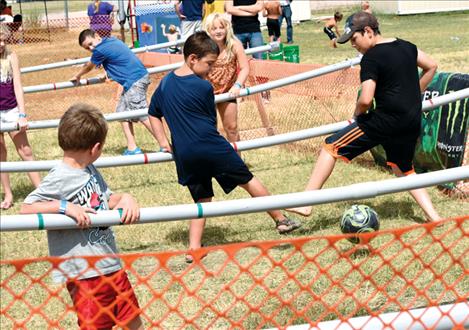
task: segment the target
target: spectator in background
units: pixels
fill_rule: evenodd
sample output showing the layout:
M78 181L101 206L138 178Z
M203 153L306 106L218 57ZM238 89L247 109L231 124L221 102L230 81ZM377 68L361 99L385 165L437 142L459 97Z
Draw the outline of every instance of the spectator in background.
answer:
M0 0L0 22L3 23L9 23L13 22L13 16L11 6L8 6L6 0Z
M206 1L204 16L203 20L205 21L205 20L209 15L213 13L224 14L225 12L225 1L223 0L214 0L210 1Z
M103 38L111 36L112 27L114 19L113 12L118 10L114 6L107 2L103 2L99 0L96 0L88 5L88 15L90 19L90 27L93 31L97 32L99 36Z
M338 22L342 21L343 15L343 14L339 12L335 12L333 17L326 20L325 25L323 30L326 35L328 36L331 41L331 45L333 48L337 48L337 37L340 37L340 31L339 33ZM334 33L333 29L334 29L336 33Z
M279 19L282 13L282 10L279 1L273 0L268 0L264 2L265 8L263 14L264 17L267 17L267 23L269 39L270 42L278 41L281 42L280 35L281 35L280 30L280 23Z
M178 40L179 38L180 32L179 28L174 25L173 24L169 25L168 32L166 32L166 25L161 23L162 35L168 39L168 42L173 42ZM180 49L179 47L175 45L175 46L168 47L168 53L171 54L178 54L180 53Z
M242 42L244 49L258 47L263 45L263 39L260 27L260 23L258 17L258 13L264 11L264 2L255 0L234 0L225 2L225 9L227 13L232 15L232 23L235 36ZM262 53L257 53L252 56L257 59L262 59Z
M175 9L176 13L181 21L181 39L186 40L189 36L202 29L202 19L204 15L205 8L204 7L205 0L181 0L175 4ZM214 2L212 0L210 3Z
M362 11L366 12L370 14L372 14L372 10L370 6L369 1L362 1L361 4Z
M279 19L280 27L281 27L283 20L283 18L285 18L287 25L286 33L287 35L287 44L292 44L293 42L293 35L292 18L292 14L291 7L290 5L293 0L280 0L281 10L282 8L282 13Z

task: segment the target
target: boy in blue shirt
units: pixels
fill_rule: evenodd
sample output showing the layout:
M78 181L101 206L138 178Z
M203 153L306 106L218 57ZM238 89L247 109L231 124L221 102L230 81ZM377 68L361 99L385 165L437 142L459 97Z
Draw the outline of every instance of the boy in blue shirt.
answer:
M218 45L204 32L197 32L188 38L184 45L184 55L185 61L184 66L166 75L152 97L149 109L150 122L160 146L173 153L178 175L178 182L182 185L188 187L194 202L199 203L210 202L214 196L211 179L215 178L226 193L230 192L239 185L254 197L268 196L269 192L258 179L254 177L245 164L227 140L220 135L216 127L216 110L212 85L205 79L219 54ZM301 227L300 223L283 215L278 209L268 212L276 223L276 228L281 235ZM189 241L189 248L193 250L201 247L201 240L206 219L193 219L190 224ZM171 132L172 145L170 145L164 131L162 120L164 116ZM185 260L189 263L193 261L192 256L188 255Z
M137 57L123 42L115 38L102 38L92 30L86 29L81 32L79 36L79 45L92 53L91 60L70 80L78 83L83 75L100 66L104 67L109 78L117 82L123 87L123 91L117 106L116 112L121 112L146 109L148 107L146 98L146 94L150 81L148 72L142 63ZM132 119L121 123L127 142L127 148L123 154L130 155L141 154L142 150L136 146ZM136 119L136 121L140 121L150 132L153 136L153 133L147 115Z

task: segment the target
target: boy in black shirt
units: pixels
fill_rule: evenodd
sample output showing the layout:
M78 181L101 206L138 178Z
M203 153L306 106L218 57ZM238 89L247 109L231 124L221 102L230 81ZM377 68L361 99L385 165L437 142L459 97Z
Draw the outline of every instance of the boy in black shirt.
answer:
M380 35L378 20L372 15L366 12L359 12L347 18L344 33L337 41L342 44L350 40L352 46L362 54L360 78L361 82L361 93L357 101L354 113L354 121L348 126L326 139L318 160L305 190L319 190L332 172L337 158L349 161L368 150L380 144L386 150L387 162L397 176L415 174L412 163L416 142L420 134L421 118L421 93L431 81L437 69L436 62L410 42L394 38L385 38ZM423 188L409 191L413 197L424 211L428 221L439 221L440 217L434 208L427 191ZM290 209L288 210L305 216L311 215L311 206ZM375 110L368 112L375 98ZM417 67L421 67L422 71L419 79Z

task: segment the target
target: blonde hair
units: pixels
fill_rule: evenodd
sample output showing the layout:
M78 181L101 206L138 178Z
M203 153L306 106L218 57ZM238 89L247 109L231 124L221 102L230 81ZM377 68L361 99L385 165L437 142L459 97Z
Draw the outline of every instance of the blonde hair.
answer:
M216 13L212 13L206 17L203 28L210 36L210 31L214 26L215 22L220 22L223 27L224 27L226 31L225 44L227 60L230 61L235 55L234 45L236 38L233 31L231 22L225 18L224 14Z
M8 57L11 53L11 51L5 46L4 50L2 53L0 57L1 75L3 77L7 76L12 73L10 72L12 71L11 64L8 58ZM6 42L7 41L10 35L10 31L9 27L5 24L0 24L0 38L4 39L6 44Z
M172 34L176 33L177 31L177 27L173 24L171 24L168 29L168 31Z

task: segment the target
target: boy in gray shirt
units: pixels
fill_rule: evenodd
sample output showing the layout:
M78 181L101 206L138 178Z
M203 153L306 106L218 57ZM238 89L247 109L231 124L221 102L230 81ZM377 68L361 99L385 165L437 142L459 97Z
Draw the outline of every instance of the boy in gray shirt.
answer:
M130 194L115 194L110 191L101 175L92 164L101 154L107 133L107 123L98 109L85 104L76 104L66 111L60 122L58 130L59 145L64 151L63 162L54 167L35 190L27 196L21 208L21 214L44 213L61 213L73 218L80 228L64 230L47 230L49 252L51 256L66 257L53 272L53 279L58 282L67 282L67 288L72 298L77 315L80 328L111 328L115 325L130 329L143 329L139 313L139 305L130 283L118 257L108 257L118 253L113 231L110 227L89 228L90 222L89 213L95 213L100 210L122 209L122 222L127 224L136 222L139 217L139 206ZM102 256L106 256L94 263L90 262L81 256ZM110 315L109 310L114 314Z

